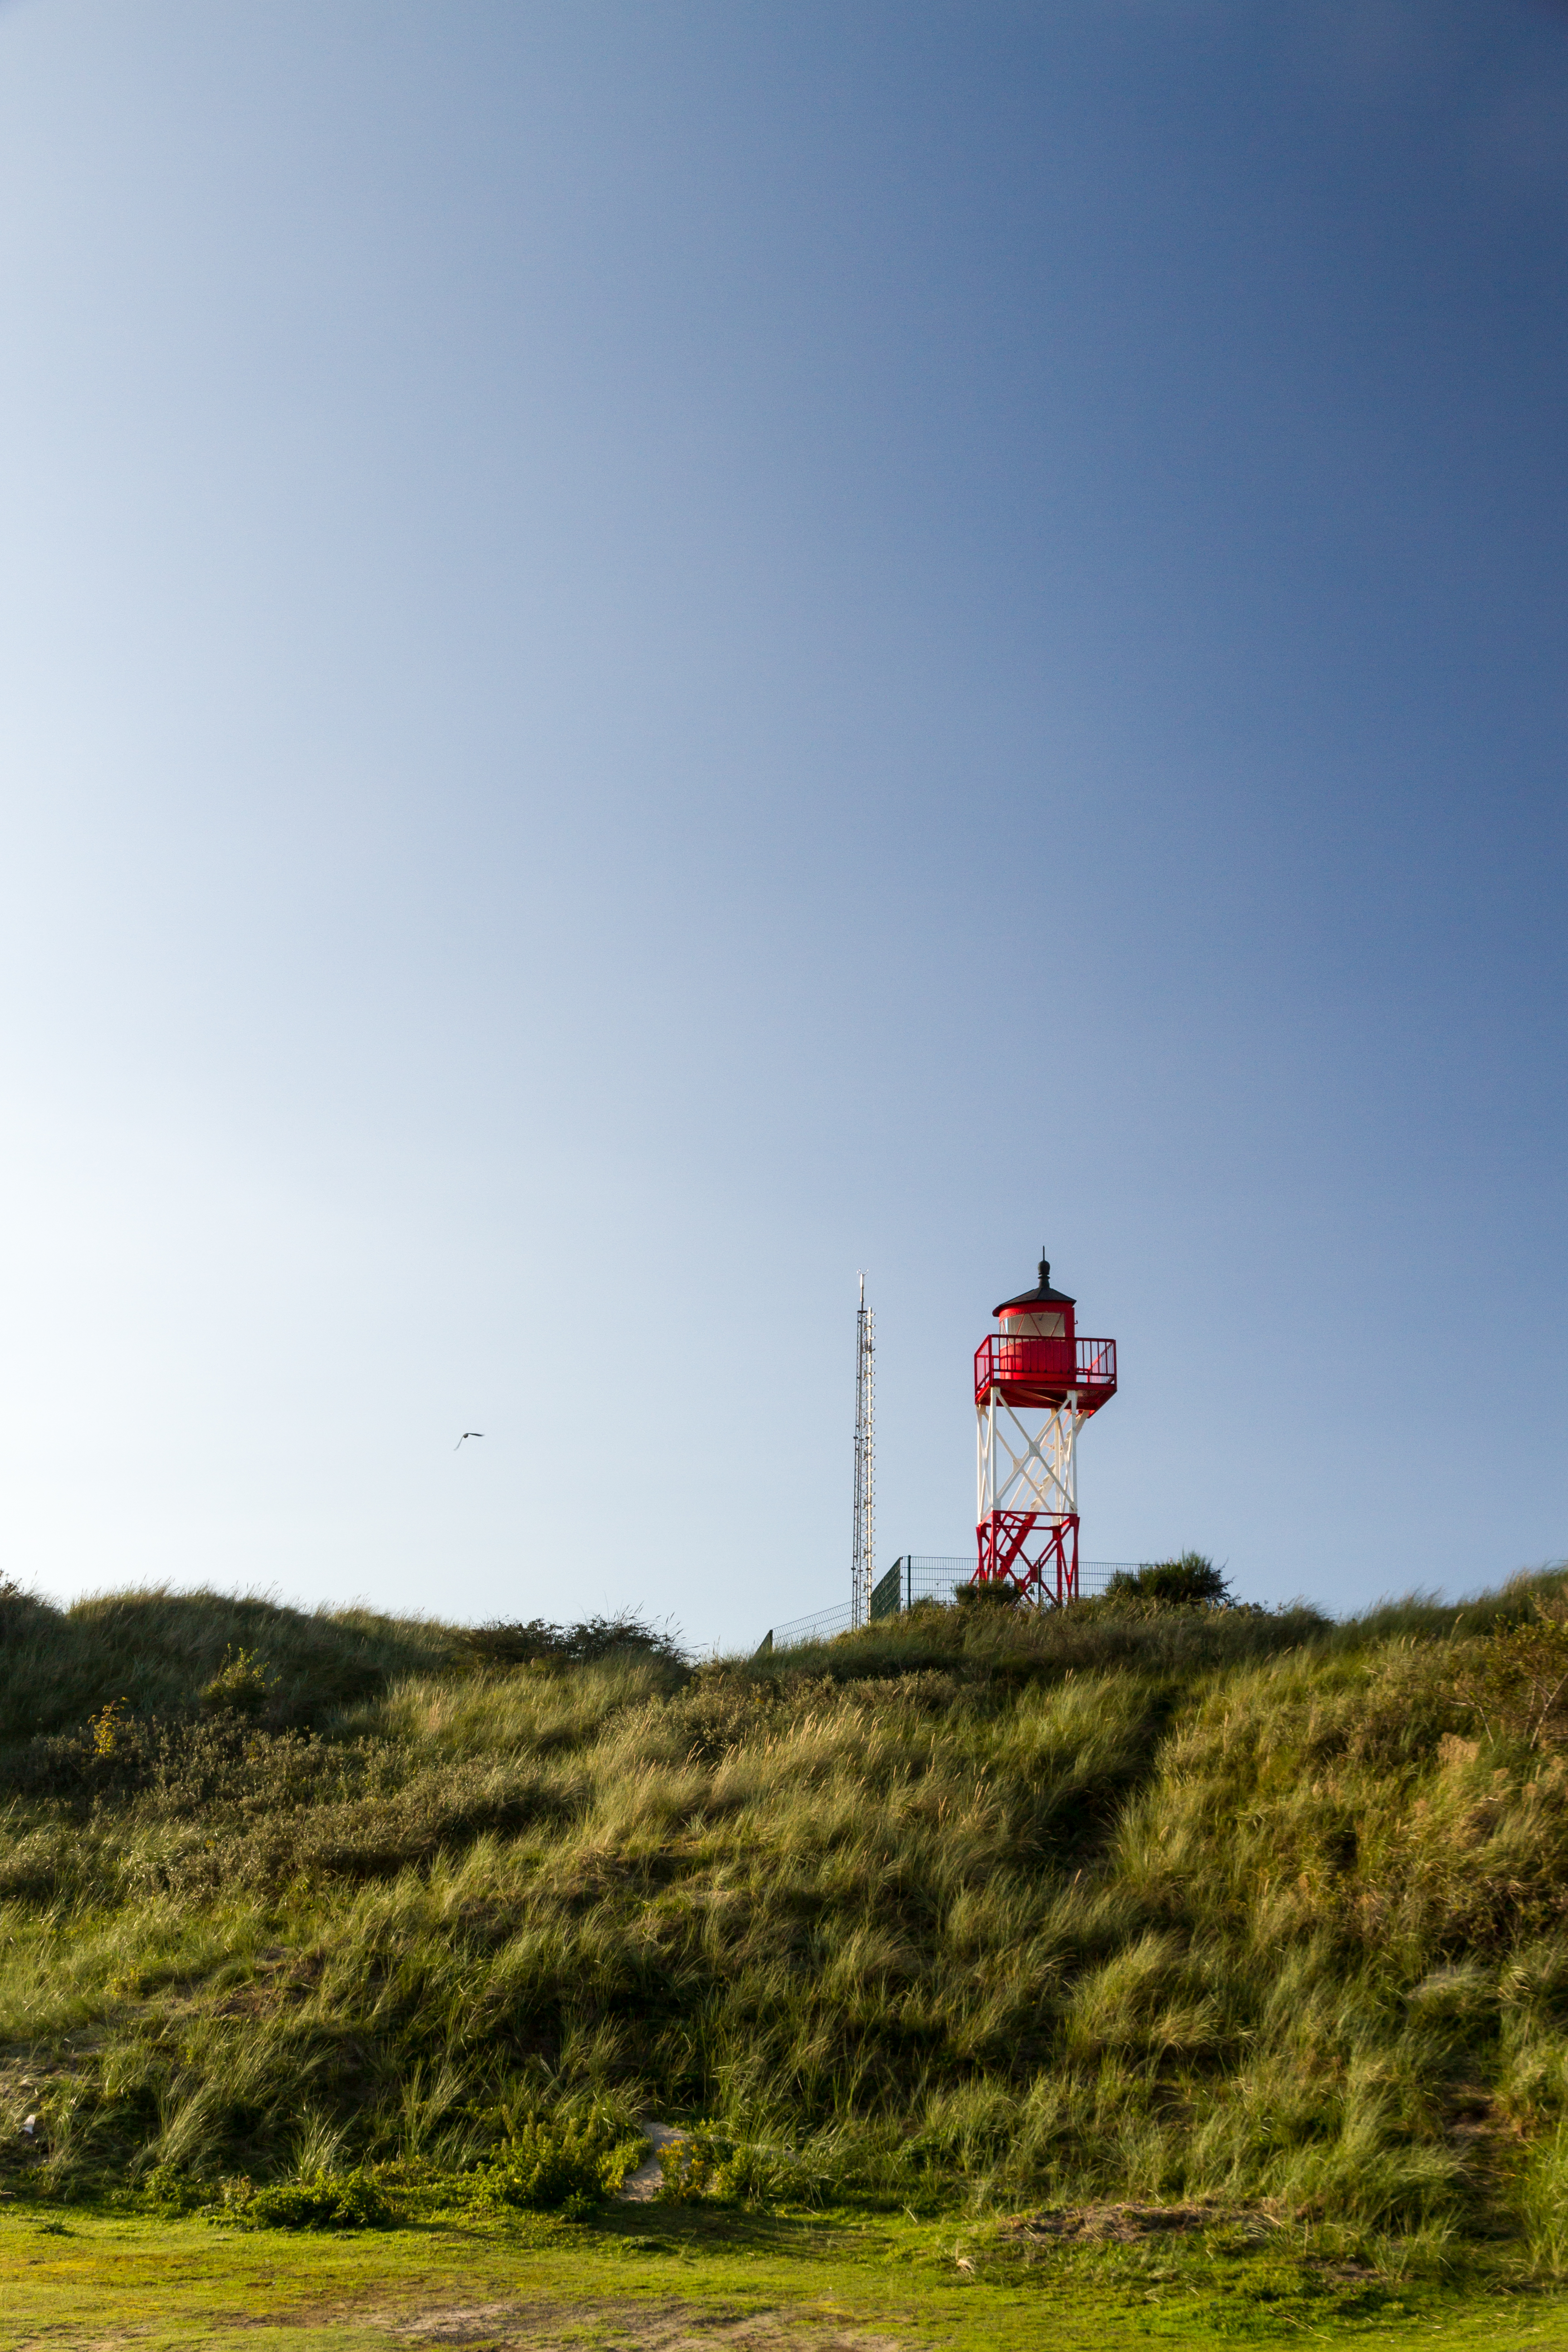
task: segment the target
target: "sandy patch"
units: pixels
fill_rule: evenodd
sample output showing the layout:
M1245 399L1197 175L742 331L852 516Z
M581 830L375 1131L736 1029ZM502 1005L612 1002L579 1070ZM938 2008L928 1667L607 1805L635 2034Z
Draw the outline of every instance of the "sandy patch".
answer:
M682 2143L687 2136L680 2131L644 2118L639 2128L652 2144L649 2156L639 2168L626 2178L618 2192L620 2201L646 2202L654 2200L663 2184L663 2173L658 2151L663 2147Z
M1257 2209L1242 2210L1194 2205L1147 2205L1123 2203L1050 2210L1030 2216L1020 2216L1005 2224L1005 2235L1037 2242L1049 2239L1079 2243L1104 2242L1131 2243L1163 2234L1188 2232L1228 2225L1245 2227L1262 2240L1279 2227L1279 2223Z
M262 2342L272 2328L379 2327L409 2352L444 2346L467 2347L469 2352L905 2352L900 2338L857 2326L808 2307L779 2307L744 2313L677 2300L510 2301L441 2305L420 2310L395 2312L337 2303L261 2315L208 2314L206 2326L255 2329ZM79 2339L82 2352L131 2352L146 2331L138 2329ZM58 2335L51 2332L23 2343L58 2345Z
M394 2332L413 2345L466 2345L489 2352L901 2352L897 2338L853 2326L806 2309L776 2309L750 2313L709 2309L679 2301L455 2305L408 2315L398 2322Z

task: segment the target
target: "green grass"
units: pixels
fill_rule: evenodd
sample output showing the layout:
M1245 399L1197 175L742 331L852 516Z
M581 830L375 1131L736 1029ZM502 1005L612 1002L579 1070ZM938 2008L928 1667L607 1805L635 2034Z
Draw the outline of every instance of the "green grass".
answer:
M26 2231L49 2199L87 2206L183 2183L186 2201L216 2200L220 2185L370 2172L407 2200L458 2192L537 2125L626 2149L643 2115L700 2125L704 2215L729 2227L852 2207L875 2229L988 2230L1005 2213L1118 2200L1202 2200L1261 2229L1339 2231L1352 2266L1438 2284L1484 2256L1499 2281L1568 2275L1568 1780L1551 1711L1509 1699L1554 1643L1548 1578L1452 1612L1415 1601L1346 1625L1293 1612L1089 1602L1047 1617L931 1607L816 1649L690 1669L657 1648L517 1663L454 1628L165 1592L103 1597L66 1612L0 1596L0 2185L17 2192L1 2229ZM1058 2248L1038 2270L1143 2261Z
M848 2212L784 2216L657 2208L610 2212L591 2226L438 2216L396 2233L291 2240L94 2211L0 2220L0 2352L51 2342L134 2342L153 2352L238 2352L262 2326L277 2352L388 2352L447 2329L447 2339L498 2347L734 2343L739 2326L748 2352L839 2352L839 2347L942 2347L945 2352L1115 2352L1138 2346L1310 2342L1496 2352L1546 2352L1568 2340L1568 2299L1484 2266L1444 2281L1391 2261L1375 2267L1347 2254L1329 2231L1285 2231L1261 2248L1243 2231L1215 2230L1189 2242L1105 2251L1017 2249L995 2226Z

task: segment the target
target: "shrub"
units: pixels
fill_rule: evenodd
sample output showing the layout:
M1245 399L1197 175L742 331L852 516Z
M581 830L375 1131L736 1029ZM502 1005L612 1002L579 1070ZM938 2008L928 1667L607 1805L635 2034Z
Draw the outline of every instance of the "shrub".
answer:
M194 2211L211 2200L216 2193L210 2185L195 2179L181 2167L171 2164L161 2164L150 2169L141 2183L142 2195L162 2213L182 2215Z
M1229 1589L1223 1575L1205 1556L1190 1550L1172 1559L1148 1564L1133 1571L1117 1571L1107 1589L1108 1597L1146 1599L1182 1604L1222 1605L1230 1600Z
M128 1702L122 1698L106 1705L96 1716L89 1718L88 1727L93 1757L100 1760L110 1759L125 1745Z
M1502 1628L1472 1644L1456 1679L1456 1689L1473 1708L1489 1733L1503 1732L1535 1748L1551 1748L1568 1739L1568 1594L1535 1599L1529 1619Z
M599 1616L571 1625L558 1625L537 1620L521 1622L493 1622L464 1630L461 1638L468 1652L485 1664L502 1666L543 1663L572 1666L595 1664L613 1657L641 1657L683 1666L686 1656L676 1639L633 1612L610 1618Z
M605 2161L593 2129L572 2122L554 2124L531 2121L524 2125L504 2151L480 2176L480 2199L486 2204L540 2210L564 2210L571 2216L585 2211L605 2194Z
M209 1715L231 1711L249 1717L259 1715L266 1706L277 1677L270 1675L254 1651L231 1645L226 1651L223 1665L201 1691L200 1705Z
M245 2218L256 2227L289 2229L387 2229L397 2225L399 2215L375 2180L363 2169L336 2174L321 2172L258 2189L246 2200L240 2209Z
M230 1707L204 1717L161 1718L126 1714L119 1703L103 1710L78 1735L41 1735L3 1758L0 1784L20 1794L114 1804L146 1796L171 1815L202 1816L234 1805L273 1812L308 1800L345 1793L370 1768L366 1748L314 1742L305 1732L266 1733Z
M686 1760L711 1765L769 1727L772 1695L767 1685L730 1677L722 1667L699 1668L690 1687L668 1706L668 1716L671 1729L687 1738Z
M736 2139L709 2126L698 2125L666 2140L657 2151L661 2178L659 2195L663 2201L680 2203L698 2200L763 2202L816 2201L815 2193L820 2184L820 2172L788 2147Z

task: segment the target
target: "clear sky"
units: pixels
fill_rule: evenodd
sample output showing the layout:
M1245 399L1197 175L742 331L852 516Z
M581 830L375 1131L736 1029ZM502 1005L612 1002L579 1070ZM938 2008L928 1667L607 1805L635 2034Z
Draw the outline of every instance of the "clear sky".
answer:
M1210 1551L1246 1596L1349 1606L1416 1585L1458 1591L1568 1551L1564 836L1568 326L1568 13L1539 0L567 0L16 1L0 12L0 961L5 984L0 1333L0 1566L52 1594L164 1579L482 1619L638 1606L725 1643L847 1595L856 1273L867 1268L880 1336L879 1559L973 1543L972 1349L1045 1244L1087 1332L1118 1339L1123 1388L1080 1448L1086 1555Z

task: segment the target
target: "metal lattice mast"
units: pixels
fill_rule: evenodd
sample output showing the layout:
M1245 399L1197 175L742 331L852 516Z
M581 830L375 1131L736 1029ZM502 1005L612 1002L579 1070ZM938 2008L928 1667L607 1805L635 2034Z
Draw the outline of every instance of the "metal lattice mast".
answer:
M874 1445L874 1311L865 1300L865 1276L860 1276L857 1328L857 1360L854 1524L852 1555L852 1621L857 1627L869 1622L871 1592L875 1579Z

